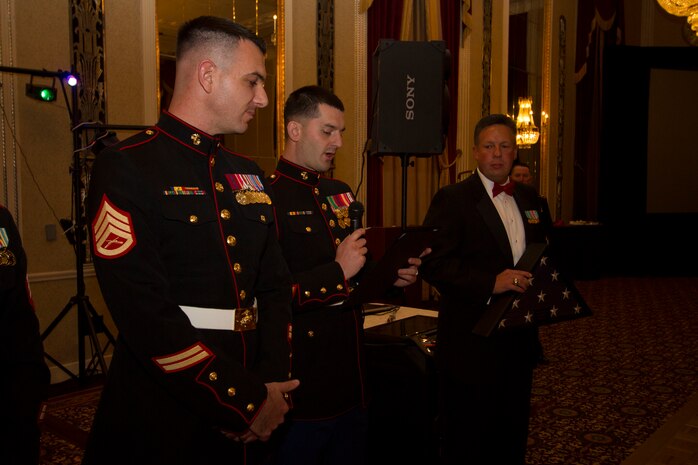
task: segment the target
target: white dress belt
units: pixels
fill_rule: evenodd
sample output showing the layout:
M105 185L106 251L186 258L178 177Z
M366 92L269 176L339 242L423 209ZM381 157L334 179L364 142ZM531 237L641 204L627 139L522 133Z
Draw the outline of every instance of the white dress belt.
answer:
M253 311L254 325L257 321L257 301L255 299L252 307L233 309L211 308L179 305L189 319L193 327L200 329L211 329L220 330L239 331L247 329L254 329L253 327L249 327L249 323L245 324L243 329L240 314L236 319L236 312L248 312L252 309Z

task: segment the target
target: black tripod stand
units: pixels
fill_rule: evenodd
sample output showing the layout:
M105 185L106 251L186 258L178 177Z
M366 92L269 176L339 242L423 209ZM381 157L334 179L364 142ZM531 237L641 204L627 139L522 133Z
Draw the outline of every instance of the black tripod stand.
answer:
M425 158L433 156L432 154L414 154L400 153L398 154L385 154L383 155L395 156L399 157L401 161L401 201L402 199L401 208L401 225L403 232L407 227L407 196L408 192L407 187L408 173L408 169L410 166L414 166L414 161L409 160L413 157L418 158Z
M107 375L107 366L104 355L110 344L114 344L115 340L108 328L104 325L103 318L95 310L85 292L84 272L86 235L85 215L81 192L81 178L82 168L81 153L82 149L81 138L78 127L78 109L77 86L71 87L71 104L69 104L65 89L62 84L62 88L70 116L73 135L73 157L71 173L74 222L68 233L72 230L72 236L74 240L70 241L74 248L76 260L76 294L70 298L67 304L40 336L43 342L73 308L77 310L78 349L78 371L76 375L50 355L45 352L44 356L74 380L83 381L99 368L102 374ZM91 355L87 364L85 337L89 338ZM98 337L98 333L104 333L108 340L107 344L103 348Z
M403 153L398 155L401 160L401 197L402 201L401 206L401 226L404 232L407 226L407 171L409 166L413 166L413 162L409 162L412 155Z
M75 380L83 381L88 376L93 374L97 367L96 361L103 375L107 373L107 365L104 358L104 354L109 346L115 342L114 337L103 323L103 319L96 311L90 302L85 290L83 264L81 260L83 254L76 252L77 272L77 292L69 301L59 314L46 329L41 336L42 341L47 338L55 328L72 309L76 308L78 315L78 374L76 375L47 353L44 354L47 359ZM86 354L85 337L89 337L92 351L90 363L86 366ZM109 340L103 349L97 335L98 331L104 333ZM76 242L83 234L78 232L82 226L76 221ZM76 251L83 249L79 241L75 246Z

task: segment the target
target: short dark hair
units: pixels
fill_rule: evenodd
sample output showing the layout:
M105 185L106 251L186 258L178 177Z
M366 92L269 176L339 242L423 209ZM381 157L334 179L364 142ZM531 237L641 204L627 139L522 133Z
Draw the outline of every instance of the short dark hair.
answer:
M182 57L186 52L199 45L206 43L228 42L232 45L236 45L242 40L248 40L255 44L261 51L264 55L266 52L266 44L264 40L245 27L227 18L212 16L201 16L185 22L180 28L177 37L177 49L176 54L178 58Z
M516 127L516 123L513 119L506 115L502 114L491 114L480 119L475 127L474 134L474 143L475 145L479 143L479 136L482 130L490 126L497 125L502 125L506 126L511 129L512 132L515 138L516 137L517 131Z
M519 166L527 168L530 170L530 165L526 163L521 161L517 158L518 159L515 159L512 165L512 172L514 168L518 166Z
M319 86L313 85L299 88L290 94L285 104L284 111L284 116L285 124L288 124L291 119L295 117L313 118L319 116L319 110L318 108L320 104L325 104L344 112L344 106L341 100L332 92Z

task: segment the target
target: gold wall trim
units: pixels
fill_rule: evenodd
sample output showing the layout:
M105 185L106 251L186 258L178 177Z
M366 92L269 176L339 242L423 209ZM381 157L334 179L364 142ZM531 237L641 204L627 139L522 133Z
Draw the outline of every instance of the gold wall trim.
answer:
M456 159L456 183L459 179L459 176L465 176L471 168L468 167L471 163L470 150L472 145L471 136L472 132L470 129L472 125L471 121L472 109L471 100L477 100L470 91L473 79L471 75L472 47L473 35L467 27L462 30L463 37L462 45L458 51L459 55L458 86L458 114L460 118L457 128L456 144L457 150L461 150L462 155ZM470 20L472 24L472 17Z
M21 231L21 216L19 188L20 180L20 172L18 164L18 150L17 143L13 136L17 132L16 103L15 91L16 87L16 75L9 73L0 73L0 104L6 113L1 124L0 136L2 145L2 194L0 202L11 211L18 226ZM0 40L0 65L13 67L15 63L14 36L13 26L15 21L15 16L13 8L15 2L7 0L5 13L0 15L3 21L0 27L1 31Z
M284 106L286 98L285 90L286 46L286 25L285 0L277 0L277 30L276 34L277 46L276 64L277 68L276 91L276 156L278 160L281 156L285 147L285 139Z
M143 86L143 102L144 106L143 115L143 124L149 125L153 124L158 120L160 112L160 86L152 84L160 82L159 67L159 47L156 12L156 0L140 0L142 22L141 26L143 49L143 74L142 78Z
M317 0L316 48L317 66L317 85L334 92L334 79L335 27L334 0Z
M354 103L355 107L354 118L354 126L355 130L354 141L359 157L355 166L355 180L363 179L361 186L355 194L359 199L367 199L367 176L363 173L364 165L363 161L368 155L362 152L367 138L367 56L367 18L368 12L362 8L363 0L354 0L355 5L354 42L354 67L355 71L354 86Z
M485 116L489 114L491 101L490 95L491 87L491 71L492 49L492 0L484 0L483 5L483 46L482 69L482 89L481 116Z
M71 0L71 5L72 57L72 63L80 77L80 83L78 94L78 108L73 108L75 121L84 121L106 123L106 117L105 53L104 28L104 6L102 0Z
M555 200L554 219L562 219L562 192L564 148L565 144L564 138L565 118L565 102L566 62L566 20L565 16L559 16L558 46L559 50L558 71L558 85L557 126L556 176L555 181L556 196Z
M30 284L35 284L45 282L70 280L71 281L75 280L78 272L74 269L67 270L46 272L29 273L27 277ZM85 264L83 274L84 277L95 277L96 275L93 264Z
M540 147L539 174L539 186L540 194L549 198L549 175L551 166L551 162L549 154L549 139L550 135L549 126L543 118L543 111L550 116L552 61L551 53L553 38L553 9L552 0L545 0L543 11L544 16L543 21L543 48L541 98L541 113L539 117L539 121L541 133Z

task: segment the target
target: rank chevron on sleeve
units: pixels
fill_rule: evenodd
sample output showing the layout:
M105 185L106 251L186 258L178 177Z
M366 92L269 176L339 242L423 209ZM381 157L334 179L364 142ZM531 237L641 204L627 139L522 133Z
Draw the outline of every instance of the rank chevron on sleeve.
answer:
M207 347L200 343L197 343L192 346L179 352L158 357L154 357L153 360L164 372L169 373L181 371L196 365L212 356L213 354Z
M130 214L114 206L106 196L104 195L96 217L92 224L92 229L94 241L94 253L101 258L112 259L120 257L128 253L136 245L136 238L132 226L132 222Z

